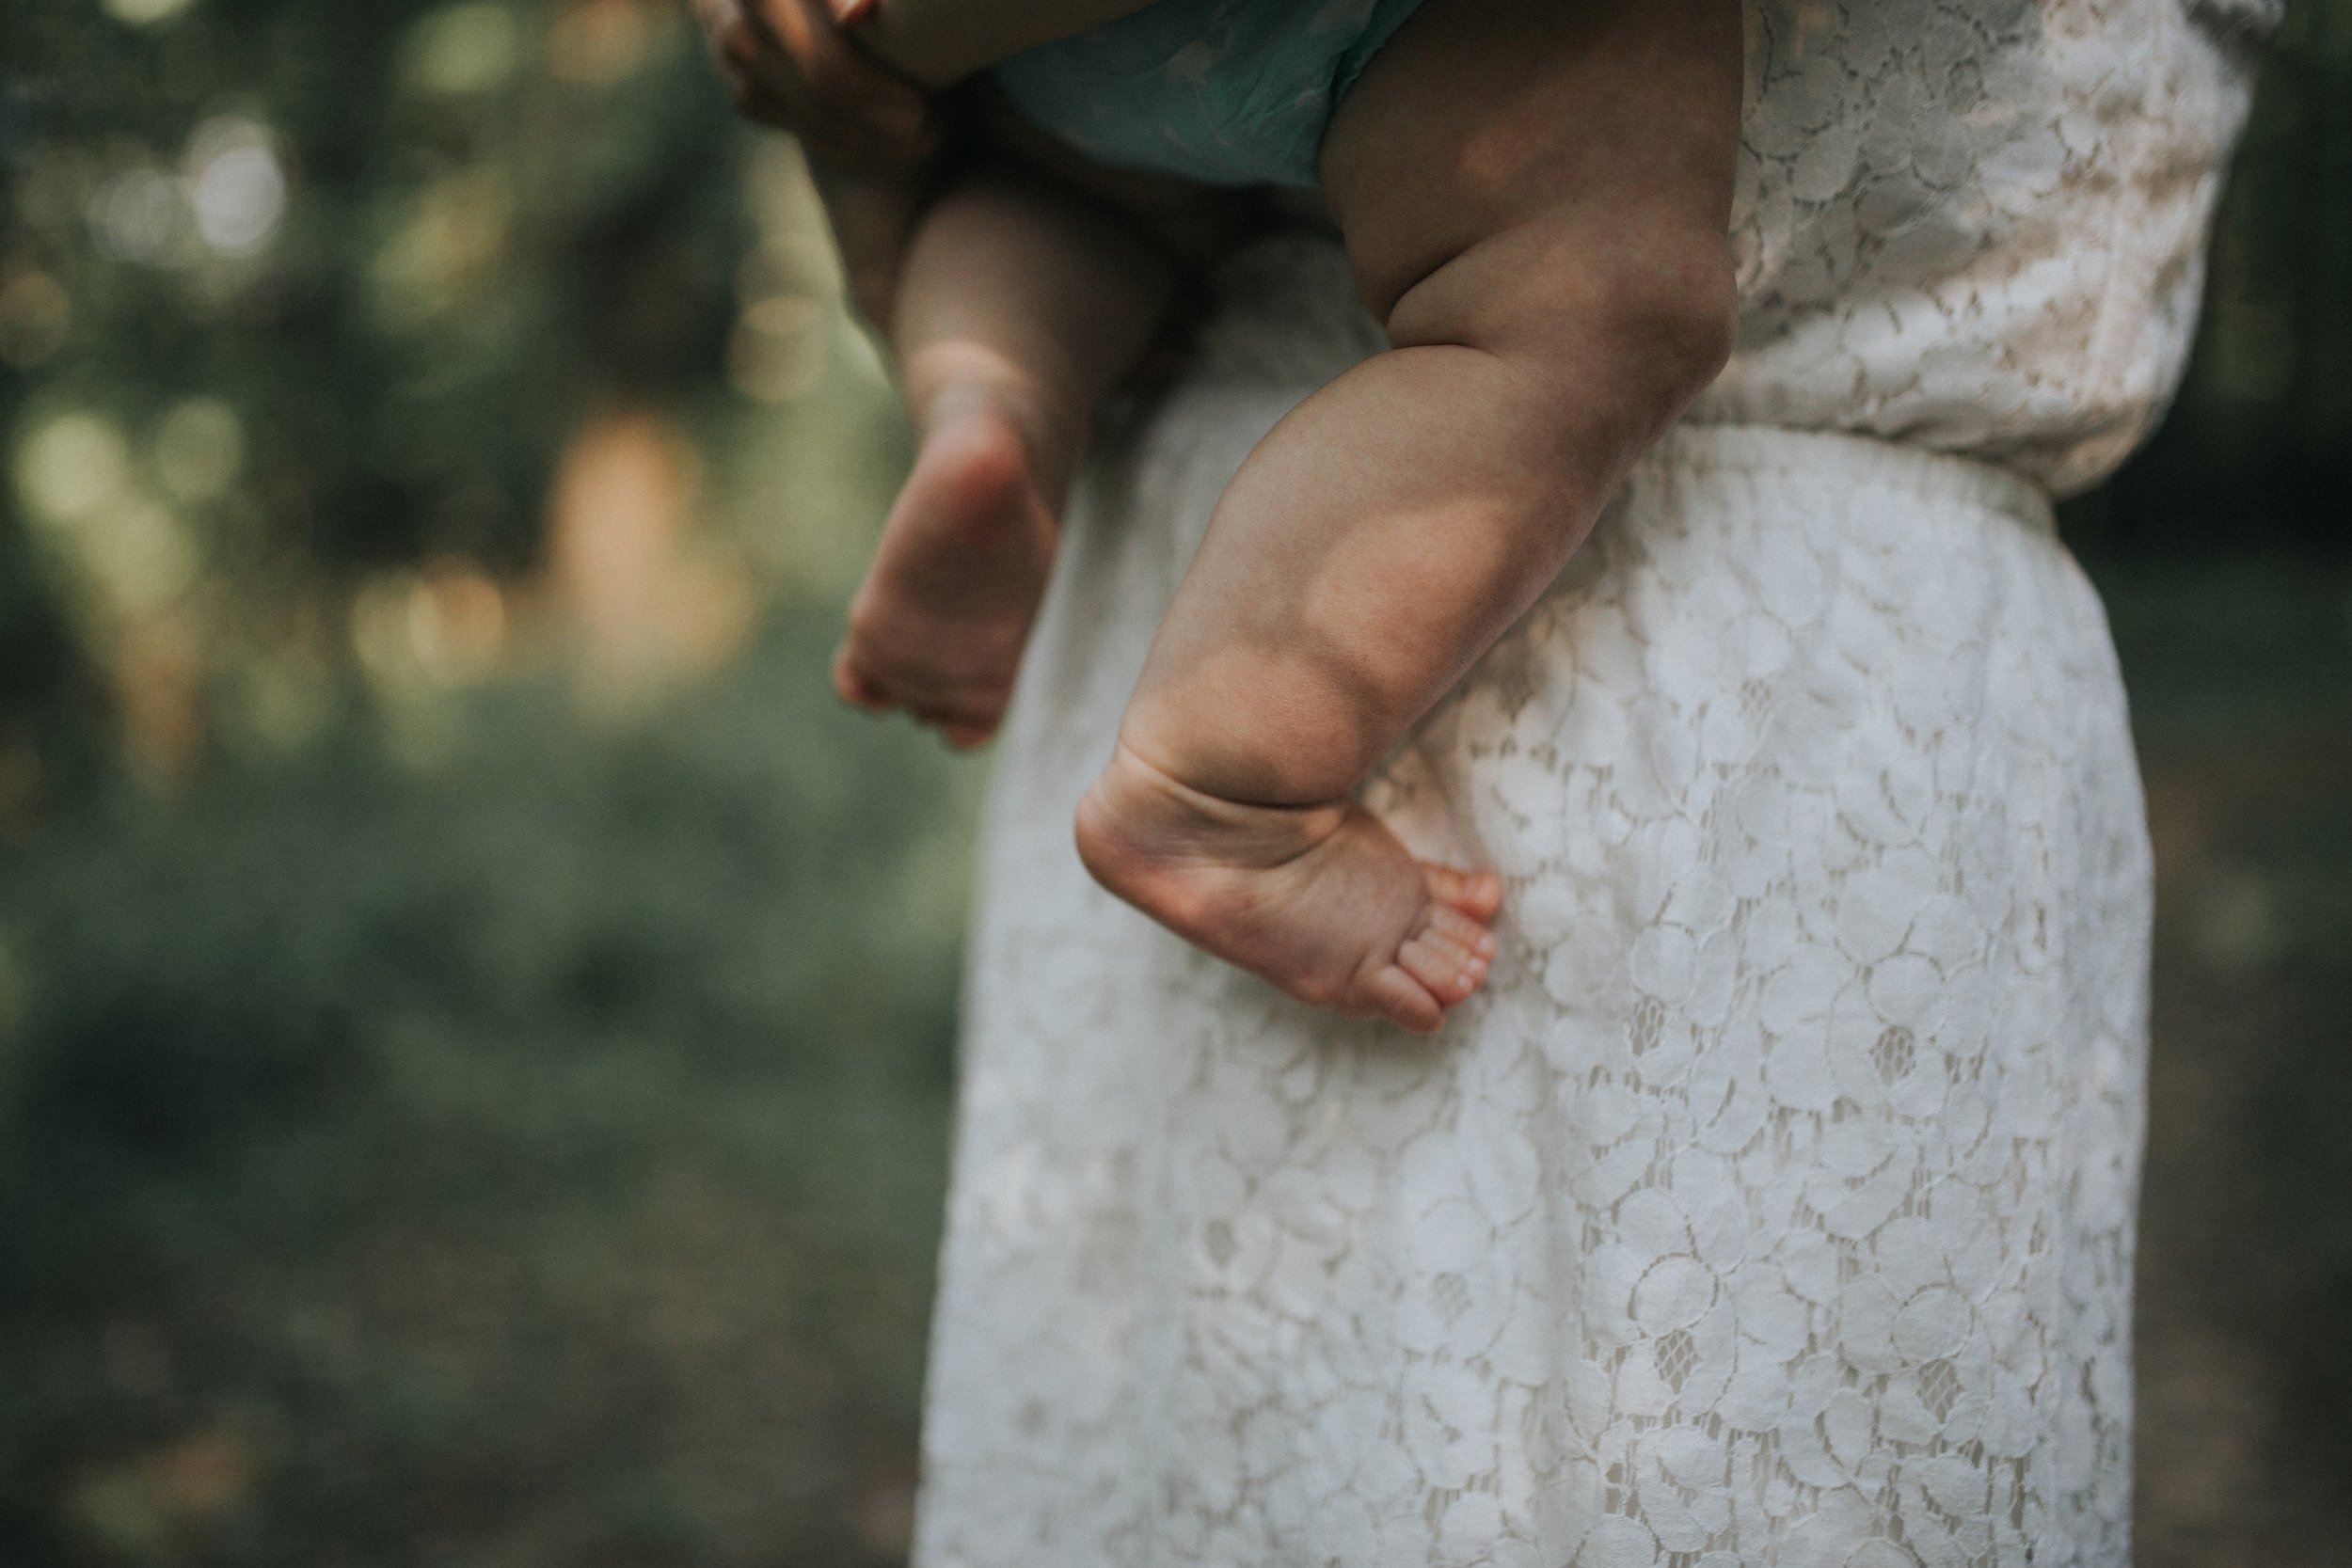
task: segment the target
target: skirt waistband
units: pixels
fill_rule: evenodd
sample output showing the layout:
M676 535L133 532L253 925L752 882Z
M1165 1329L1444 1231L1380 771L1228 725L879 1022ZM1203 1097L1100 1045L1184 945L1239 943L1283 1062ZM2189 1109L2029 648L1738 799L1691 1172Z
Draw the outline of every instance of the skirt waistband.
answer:
M2048 493L2033 480L1994 462L1858 434L1763 425L1685 422L1674 428L1636 463L1636 475L1652 468L1710 468L1752 472L1784 469L1820 478L1834 476L1931 501L1952 502L2001 513L2040 532L2056 535L2055 515Z

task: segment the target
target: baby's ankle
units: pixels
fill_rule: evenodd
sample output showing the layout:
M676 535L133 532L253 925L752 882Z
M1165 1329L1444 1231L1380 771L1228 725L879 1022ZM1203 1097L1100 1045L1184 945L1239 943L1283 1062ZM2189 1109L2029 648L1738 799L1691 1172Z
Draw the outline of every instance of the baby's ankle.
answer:
M1077 827L1080 854L1099 879L1115 888L1138 856L1155 863L1203 862L1263 868L1296 858L1337 831L1344 816L1344 801L1295 806L1250 803L1224 799L1194 785L1120 743L1082 802Z
M915 410L915 421L922 443L963 436L977 423L995 427L1016 440L1032 487L1057 516L1090 428L1086 420L1054 408L1035 391L996 378L951 381L937 388Z

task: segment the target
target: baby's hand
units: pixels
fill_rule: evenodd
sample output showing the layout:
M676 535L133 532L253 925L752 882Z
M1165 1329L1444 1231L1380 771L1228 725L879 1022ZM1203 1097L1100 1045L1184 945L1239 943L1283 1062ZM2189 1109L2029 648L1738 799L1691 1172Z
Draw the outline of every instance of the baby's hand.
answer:
M694 0L696 12L712 46L722 75L746 117L798 135L814 158L874 177L904 177L931 154L938 132L928 95L878 63L846 34L872 11L876 0Z

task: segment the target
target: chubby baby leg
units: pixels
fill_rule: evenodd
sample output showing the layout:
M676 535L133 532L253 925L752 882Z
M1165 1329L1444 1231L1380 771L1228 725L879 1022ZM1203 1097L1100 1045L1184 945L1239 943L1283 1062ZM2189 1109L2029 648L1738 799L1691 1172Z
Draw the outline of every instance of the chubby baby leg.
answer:
M1477 982L1486 949L1474 930L1496 913L1492 885L1419 864L1347 796L1555 577L1634 459L1719 371L1730 343L1734 298L1725 230L1741 89L1740 0L1431 0L1378 57L1329 128L1323 174L1363 293L1394 345L1311 397L1271 432L1231 484L1159 633L1123 723L1118 753L1079 813L1079 850L1101 881L1175 930L1313 1004L1427 1030Z
M945 195L916 227L899 280L894 331L921 449L886 525L874 562L853 603L834 678L844 697L870 708L904 708L959 744L977 744L996 728L1050 568L1063 496L1097 403L1137 359L1160 319L1176 277L1176 261L1107 213L1040 179L1009 169L973 175Z

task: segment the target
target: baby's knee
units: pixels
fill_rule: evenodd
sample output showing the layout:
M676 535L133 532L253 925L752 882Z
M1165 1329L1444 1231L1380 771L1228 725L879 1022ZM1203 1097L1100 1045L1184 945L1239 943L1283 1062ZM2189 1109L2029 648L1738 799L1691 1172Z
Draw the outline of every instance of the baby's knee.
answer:
M1736 277L1725 239L1719 231L1649 235L1647 244L1598 271L1591 284L1591 311L1621 359L1649 367L1648 377L1677 412L1719 376L1735 347L1739 319Z

